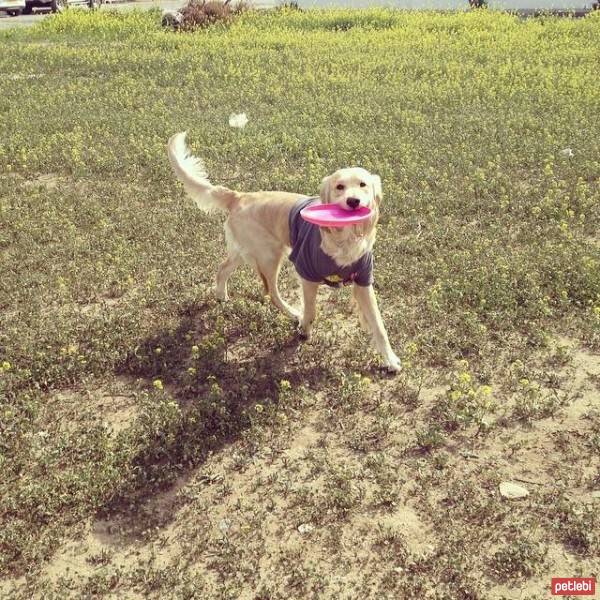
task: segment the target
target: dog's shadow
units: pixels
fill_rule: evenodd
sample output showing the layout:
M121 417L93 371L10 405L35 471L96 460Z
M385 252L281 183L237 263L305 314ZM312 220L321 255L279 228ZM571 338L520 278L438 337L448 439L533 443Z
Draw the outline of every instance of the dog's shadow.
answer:
M117 374L135 378L150 391L131 430L130 447L135 445L135 451L129 454L129 472L136 475L125 479L109 501L98 510L94 528L97 538L104 543L117 546L126 545L160 533L173 519L179 503L176 493L204 463L207 457L239 439L257 418L268 419L270 414L287 408L282 398L281 381L289 381L289 390L302 386L312 394L321 389L329 376L328 367L317 361L298 360L298 350L303 341L292 322L281 331L273 344L259 343L248 335L247 323L232 324L227 321L228 311L214 300L202 303L183 306L172 328L166 327L137 346L117 368ZM178 406L177 416L168 411L168 403L175 401Z

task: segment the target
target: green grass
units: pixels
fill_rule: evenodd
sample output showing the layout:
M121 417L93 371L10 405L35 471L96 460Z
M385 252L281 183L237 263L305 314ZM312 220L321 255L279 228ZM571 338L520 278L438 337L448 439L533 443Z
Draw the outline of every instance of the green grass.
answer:
M31 28L0 33L0 270L0 571L10 597L80 598L95 595L219 598L425 597L457 598L545 597L551 576L598 573L598 505L589 494L600 487L598 354L600 347L600 97L599 14L578 20L549 18L527 20L483 10L465 14L405 13L375 9L366 11L277 11L245 14L230 27L216 26L192 35L160 30L160 13L67 12ZM349 291L324 292L314 340L303 345L289 322L262 299L258 280L247 267L234 275L229 304L216 303L209 288L224 250L220 216L205 216L185 199L168 166L164 146L170 134L187 129L214 182L242 190L279 189L315 194L322 177L343 165L361 165L383 177L384 201L375 254L377 292L393 346L406 363L403 376L385 377L348 307ZM112 523L100 546L79 553L88 571L60 569L60 555L104 522ZM509 503L498 495L499 481L519 477L533 480L528 499ZM247 112L250 121L243 131L227 126L232 112ZM281 283L286 297L296 294L289 267ZM296 533L302 522L314 525L310 535ZM224 532L217 524L227 517L233 524Z

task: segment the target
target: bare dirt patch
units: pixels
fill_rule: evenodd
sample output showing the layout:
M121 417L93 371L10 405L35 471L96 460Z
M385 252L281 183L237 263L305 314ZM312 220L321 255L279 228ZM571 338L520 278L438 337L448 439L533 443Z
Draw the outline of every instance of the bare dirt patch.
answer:
M46 407L49 416L55 422L60 422L61 427L70 428L76 428L87 422L101 422L112 431L115 435L128 427L133 423L136 414L135 391L140 388L135 381L125 377L119 377L111 382L88 389L76 389L66 390L54 393L48 400Z

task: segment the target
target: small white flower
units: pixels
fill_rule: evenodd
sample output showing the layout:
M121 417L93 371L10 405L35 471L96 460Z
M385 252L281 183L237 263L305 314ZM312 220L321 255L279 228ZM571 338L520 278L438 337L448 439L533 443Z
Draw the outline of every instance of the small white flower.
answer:
M248 121L248 119L245 113L241 113L239 114L231 114L229 118L229 126L236 128L244 128Z
M561 151L561 155L565 156L566 157L573 157L574 155L573 150L570 148L566 148Z
M304 534L306 534L312 532L314 528L311 524L307 523L304 523L299 525L297 529L298 529L299 533Z
M231 525L231 521L228 519L223 519L219 522L218 526L221 532L225 534L230 529Z

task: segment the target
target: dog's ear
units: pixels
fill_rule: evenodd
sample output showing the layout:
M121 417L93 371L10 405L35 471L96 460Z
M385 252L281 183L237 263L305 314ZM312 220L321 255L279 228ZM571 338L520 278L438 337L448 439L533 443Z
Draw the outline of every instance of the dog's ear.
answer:
M324 177L321 183L320 190L320 199L323 204L328 204L330 201L330 192L331 182L333 175L328 176Z
M372 174L372 182L374 201L378 209L382 199L382 184L381 179L378 175Z

